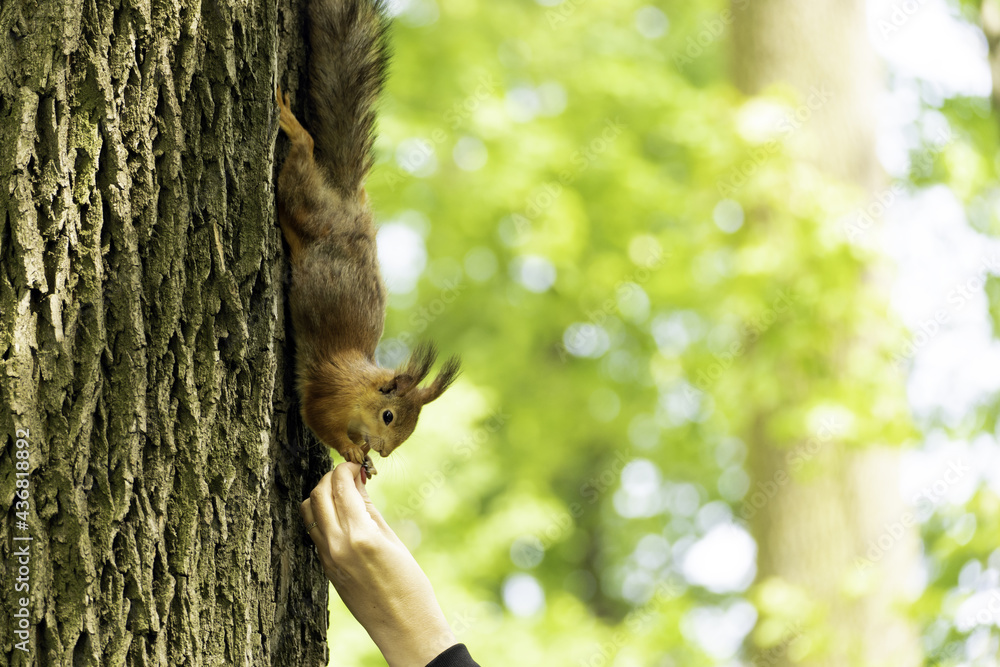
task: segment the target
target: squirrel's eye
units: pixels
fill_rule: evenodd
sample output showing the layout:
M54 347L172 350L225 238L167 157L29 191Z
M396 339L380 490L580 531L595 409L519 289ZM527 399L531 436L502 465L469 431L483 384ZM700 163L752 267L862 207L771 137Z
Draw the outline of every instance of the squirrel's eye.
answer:
M382 418L385 424L390 424L393 420L393 414L390 410L385 410L382 414Z

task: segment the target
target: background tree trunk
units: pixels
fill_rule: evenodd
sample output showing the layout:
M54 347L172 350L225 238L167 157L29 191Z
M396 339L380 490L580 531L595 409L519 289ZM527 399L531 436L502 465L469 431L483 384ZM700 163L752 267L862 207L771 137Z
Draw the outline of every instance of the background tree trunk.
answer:
M994 109L1000 109L1000 2L996 0L983 0L980 13L980 25L986 37L989 51L988 61L990 66L992 82L992 101Z
M908 511L899 499L897 448L889 447L846 448L839 442L836 426L818 435L806 478L789 473L789 448L771 441L772 425L782 414L760 414L747 435L752 490L772 485L777 493L750 523L758 548L757 595L774 598L777 591L795 590L785 603L805 595L800 609L789 614L801 624L785 630L787 650L759 649L756 658L771 660L760 664L833 666L896 665L902 667L921 664L918 636L899 608L901 597L919 562L917 531L903 523ZM733 71L736 85L747 94L756 94L775 82L793 86L803 100L814 94L829 96L786 141L794 156L813 164L834 179L854 185L870 198L881 185L880 169L876 160L874 107L880 86L880 69L867 37L864 1L734 0ZM841 370L869 341L855 338L846 324L828 363ZM886 287L878 266L867 266L865 291ZM848 202L844 214L865 207L866 201ZM870 368L871 374L891 374L891 370ZM857 418L867 420L879 418L865 413ZM789 403L803 400L790 396Z
M11 509L15 488L14 429L30 430L30 512L27 530L19 530L9 509L0 543L4 603L0 609L0 651L3 664L82 665L326 665L327 584L300 522L297 505L329 464L326 454L299 427L285 327L285 260L272 204L277 126L273 90L280 77L294 86L304 63L302 12L297 2L43 0L0 4L0 319L1 430L6 439L0 466L0 498ZM13 536L31 534L30 656L13 647Z

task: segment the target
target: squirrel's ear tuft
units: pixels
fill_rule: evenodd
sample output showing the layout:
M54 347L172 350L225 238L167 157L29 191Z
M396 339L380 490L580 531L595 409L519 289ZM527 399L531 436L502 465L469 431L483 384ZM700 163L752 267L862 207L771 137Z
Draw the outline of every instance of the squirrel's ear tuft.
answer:
M440 396L457 378L460 373L460 360L456 355L447 360L435 379L430 386L420 389L420 402L424 404L431 402Z
M436 348L431 343L420 343L414 349L405 367L399 370L395 379L397 383L397 391L399 395L404 395L419 384L427 375L437 356Z

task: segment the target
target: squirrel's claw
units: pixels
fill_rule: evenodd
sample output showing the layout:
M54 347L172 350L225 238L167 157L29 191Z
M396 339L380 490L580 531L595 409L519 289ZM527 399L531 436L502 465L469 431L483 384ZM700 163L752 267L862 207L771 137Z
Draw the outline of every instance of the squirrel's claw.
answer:
M291 109L289 93L281 91L280 85L276 89L276 97L279 110L279 125L293 143L305 144L310 154L313 148L313 139L297 119Z
M345 459L350 462L361 464L363 464L366 457L364 449L360 446L352 443L352 444L346 447L342 453Z
M276 99L279 109L279 125L284 132L290 136L297 122L290 108L290 100L288 94L282 92L280 85L276 89Z

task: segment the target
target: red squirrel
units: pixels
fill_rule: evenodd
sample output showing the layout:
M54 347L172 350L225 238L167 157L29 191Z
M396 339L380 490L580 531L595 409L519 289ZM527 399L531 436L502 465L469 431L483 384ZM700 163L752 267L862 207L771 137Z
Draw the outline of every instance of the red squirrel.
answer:
M279 222L291 253L292 277L289 297L296 342L296 376L303 420L322 442L349 460L363 465L370 476L376 472L368 454L371 449L386 457L413 433L422 406L440 396L459 374L459 358L450 357L429 386L419 386L428 374L437 354L432 344L417 345L405 366L395 370L383 368L375 362L375 351L384 327L386 296L376 253L376 226L363 183L373 163L374 104L384 84L387 72L389 23L382 0L311 0L309 7L311 52L309 86L315 116L312 136L293 115L288 95L276 90L281 126L292 145L278 177L277 196Z

